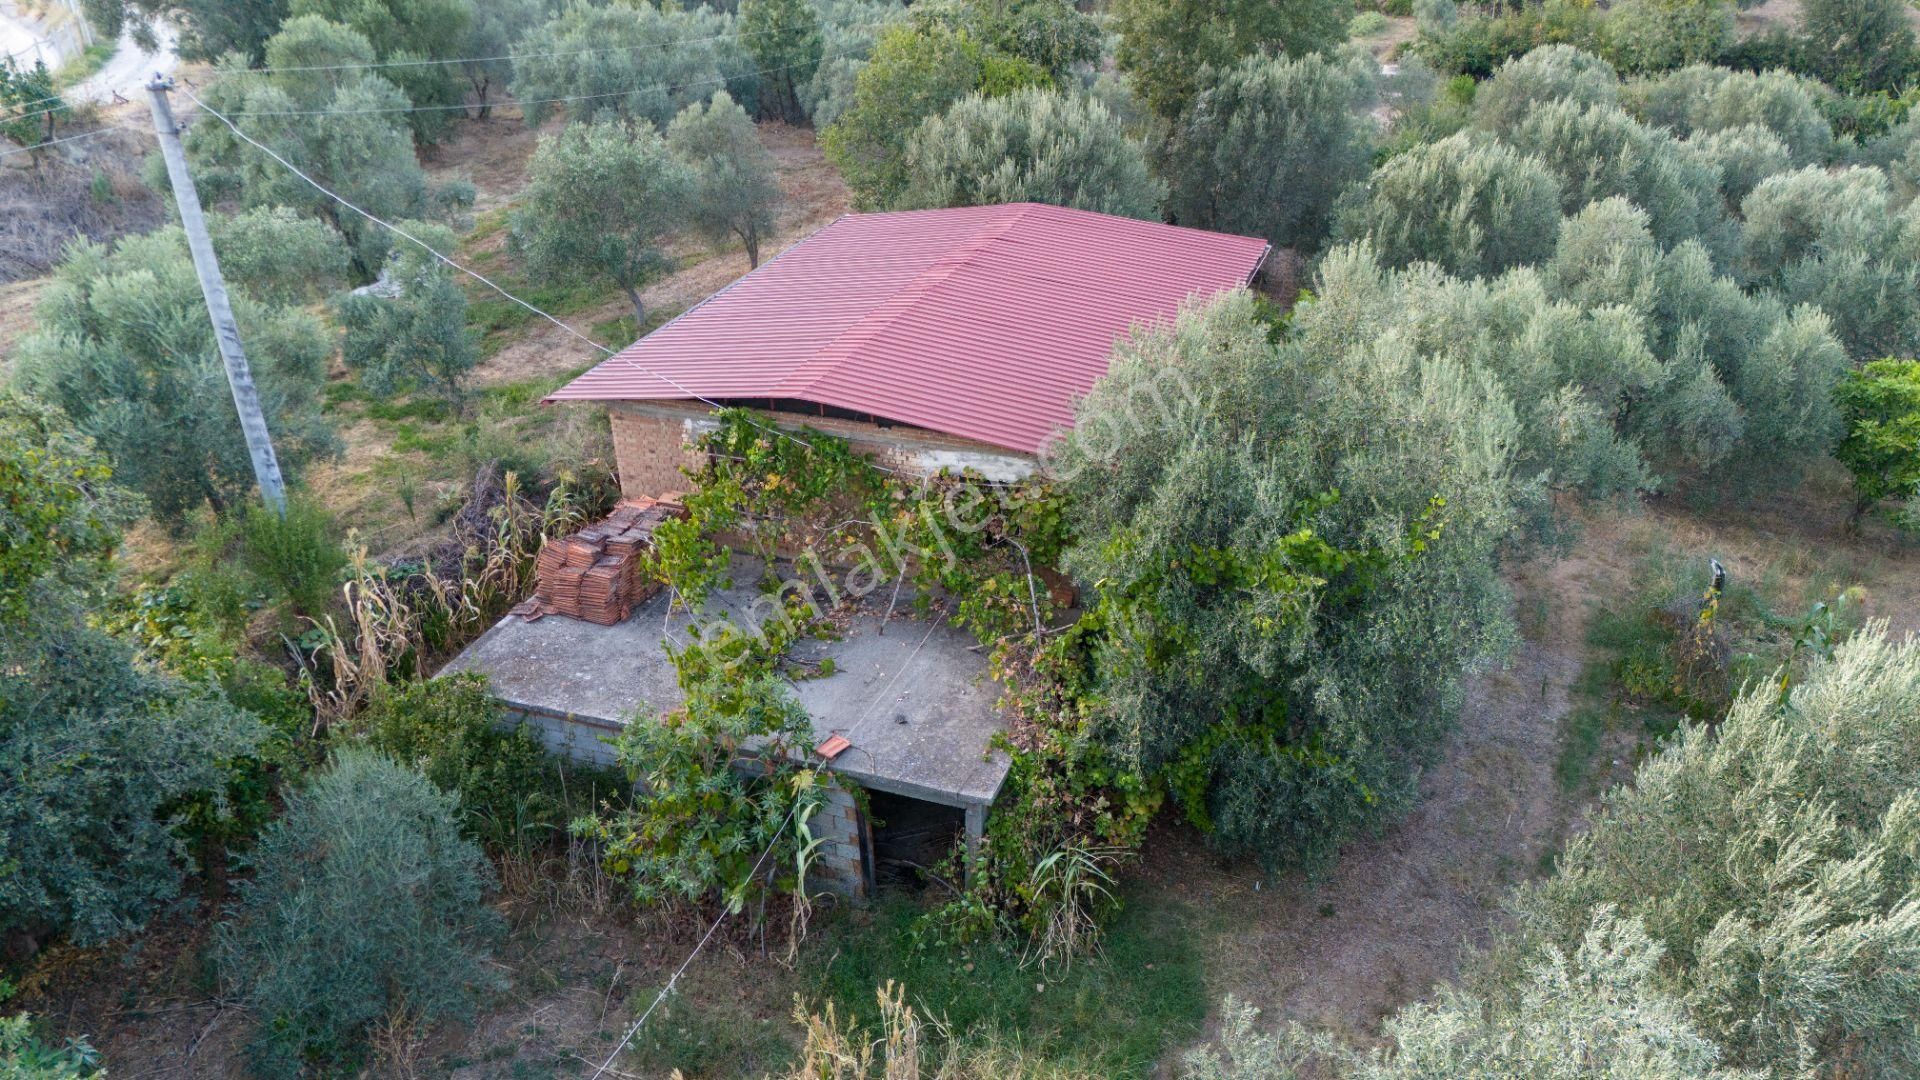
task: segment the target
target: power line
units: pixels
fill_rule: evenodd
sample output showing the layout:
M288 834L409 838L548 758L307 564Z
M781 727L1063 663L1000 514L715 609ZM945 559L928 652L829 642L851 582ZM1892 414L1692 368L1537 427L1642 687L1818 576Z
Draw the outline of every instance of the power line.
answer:
M43 108L37 111L20 115L0 117L0 124L9 124L60 111L72 111L73 106L64 103L47 108Z
M517 99L496 103L500 108L510 104L521 106L560 103L620 97L655 89L668 91L706 85L722 85L738 79L787 71L802 65L790 64L775 67L668 85L650 83L642 86L601 93L539 99ZM433 111L468 110L479 106L472 104L461 103L437 105L413 105L402 107L350 109L271 110L235 111L228 115L242 118L265 117L330 116L372 114L402 114Z
M392 68L511 61L525 59L593 55L665 49L686 45L764 35L781 31L777 28L753 31L731 31L727 33L626 46L525 53L509 53L492 56L384 61L359 64L287 66L252 68L230 73L234 75L264 73L317 72L354 70L376 70ZM853 24L859 27L879 24Z
M77 134L49 140L9 151L0 152L0 158L8 157L43 149L52 146L89 138L117 130L136 130L138 129L123 128L118 125L110 125Z
M190 89L180 88L182 92L198 106L225 125L236 137L264 153L324 195L364 218L413 243L445 265L470 277L609 357L617 355L617 351L601 344L557 317L510 292L489 278L455 261L416 236L358 206L319 182L270 148L245 133L227 116L209 106ZM696 392L669 376L628 359L627 363L640 372L653 376L688 398L719 411L726 407L718 402ZM781 429L750 420L755 427L813 451L817 449L808 441ZM874 468L889 473L896 471L875 463Z
M53 95L32 101L13 103L8 107L12 108L24 108L52 101L62 101L62 95Z

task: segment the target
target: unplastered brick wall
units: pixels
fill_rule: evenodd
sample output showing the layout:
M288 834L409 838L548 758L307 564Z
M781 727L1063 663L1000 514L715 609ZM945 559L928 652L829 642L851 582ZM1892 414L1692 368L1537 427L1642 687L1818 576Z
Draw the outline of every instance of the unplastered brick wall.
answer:
M1007 481L1025 477L1035 469L1035 458L980 442L918 428L892 427L831 417L808 417L760 412L763 422L791 432L807 427L847 439L854 449L887 468L921 473L974 470L992 480ZM688 483L683 469L697 469L702 463L700 456L687 449L689 442L713 424L709 409L696 403L660 402L621 402L609 404L611 428L623 494L629 497L653 497L686 490Z

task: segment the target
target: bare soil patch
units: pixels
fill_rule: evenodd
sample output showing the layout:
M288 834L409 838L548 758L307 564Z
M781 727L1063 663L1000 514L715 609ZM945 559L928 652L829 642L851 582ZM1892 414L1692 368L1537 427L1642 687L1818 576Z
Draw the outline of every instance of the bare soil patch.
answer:
M475 189L475 213L483 213L511 203L527 185L527 166L541 136L554 133L566 125L564 113L556 113L538 128L527 124L514 106L503 110L496 108L486 119L456 121L451 138L422 154L422 167L435 184L462 177L472 182Z
M55 136L63 138L106 126L108 133L54 146L29 154L16 153L0 160L0 283L35 278L49 273L70 243L79 238L100 241L153 229L165 220L162 199L139 180L140 161L153 145L151 139L132 128L132 121L90 109L70 115Z

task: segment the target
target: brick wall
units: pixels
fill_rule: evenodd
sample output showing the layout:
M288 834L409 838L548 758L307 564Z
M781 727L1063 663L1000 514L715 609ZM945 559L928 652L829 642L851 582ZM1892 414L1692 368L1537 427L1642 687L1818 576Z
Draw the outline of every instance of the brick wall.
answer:
M694 433L688 428L694 417L651 414L616 405L610 408L610 427L622 492L628 498L654 498L668 493L685 491L690 486L682 469L697 469L702 463L701 456L687 449L687 443Z
M760 412L765 423L796 432L805 426L849 440L855 450L889 468L923 472L972 468L995 480L1012 480L1029 474L1036 464L1033 457L972 440L917 428L893 427L829 417L806 417ZM710 410L697 403L663 402L618 402L609 404L612 435L623 494L629 497L657 497L665 493L683 491L689 486L681 468L698 468L702 460L684 448L710 422Z

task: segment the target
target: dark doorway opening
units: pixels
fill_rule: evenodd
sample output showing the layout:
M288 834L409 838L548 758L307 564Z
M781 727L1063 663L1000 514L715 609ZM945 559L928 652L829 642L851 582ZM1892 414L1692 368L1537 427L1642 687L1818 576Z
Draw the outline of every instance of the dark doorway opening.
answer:
M951 854L964 837L965 817L963 809L868 789L868 815L872 830L872 853L876 888L924 888L939 871L938 865Z

